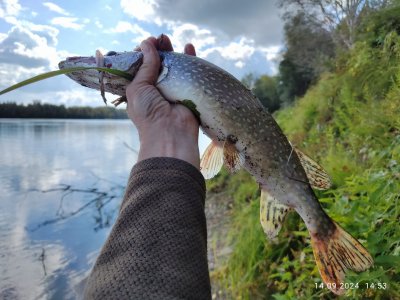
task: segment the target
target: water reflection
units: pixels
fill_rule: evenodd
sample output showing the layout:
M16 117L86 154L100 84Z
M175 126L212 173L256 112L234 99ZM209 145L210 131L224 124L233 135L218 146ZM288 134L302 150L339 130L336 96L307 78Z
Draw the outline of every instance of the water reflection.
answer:
M82 288L82 281L88 273L114 222L131 167L136 162L139 143L136 130L129 120L50 120L0 119L0 299L77 299L77 288ZM205 150L209 140L200 133L200 150Z
M0 119L0 126L0 271L0 299L77 299L76 287L85 278L115 219L129 172L136 159L136 153L122 144L125 143L135 150L139 147L136 131L130 121L14 120Z
M114 218L115 210L115 205L110 206L114 209L106 210L108 204L115 199L122 199L123 193L125 187L117 183L107 191L97 189L99 188L94 187L82 189L83 188L75 188L70 185L62 184L58 187L45 190L32 189L31 192L49 193L62 193L59 202L58 208L54 217L41 222L32 228L27 229L32 232L37 230L44 226L50 225L72 217L91 207L93 207L92 211L95 212L94 219L96 225L93 229L96 231L103 228L110 226L111 222ZM74 194L78 194L78 198L85 199L85 203L77 207L75 207L69 203L65 204L67 198L71 198ZM76 200L71 204L77 204Z

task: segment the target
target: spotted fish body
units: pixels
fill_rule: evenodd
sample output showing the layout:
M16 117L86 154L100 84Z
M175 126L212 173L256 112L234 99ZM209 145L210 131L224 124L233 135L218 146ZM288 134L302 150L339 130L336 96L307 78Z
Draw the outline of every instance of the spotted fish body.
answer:
M294 209L304 221L310 233L315 258L322 278L334 293L341 295L344 291L340 287L347 269L361 271L371 267L373 260L365 248L338 225L324 212L310 184L314 187L326 188L324 173L317 164L300 152L293 148L276 122L256 97L235 78L224 70L200 58L172 52L159 52L162 68L156 86L164 97L171 102L191 101L201 122L201 128L213 140L202 158L201 166L204 178L210 178L217 174L223 163L232 171L243 168L253 175L261 189L261 222L264 230L268 237L272 238L276 236L289 209ZM85 86L98 89L102 84L105 91L124 96L127 80L106 74L102 76L103 83L99 83L99 75L97 71L82 71L69 74L72 79ZM134 75L140 67L143 55L139 52L126 52L105 56L101 61L106 66L129 72ZM74 57L60 63L60 68L79 66L92 66L99 61L92 57Z
M235 145L236 151L245 158L243 166L257 181L271 195L282 203L297 210L303 218L309 228L316 231L319 226L328 227L332 224L321 208L310 186L306 175L297 155L293 154L291 145L276 122L257 98L234 77L222 70L207 62L194 57L164 53L163 67L167 69L166 74L158 81L157 87L165 97L171 101L189 99L193 101L200 114L202 128L212 140L222 143L228 142Z

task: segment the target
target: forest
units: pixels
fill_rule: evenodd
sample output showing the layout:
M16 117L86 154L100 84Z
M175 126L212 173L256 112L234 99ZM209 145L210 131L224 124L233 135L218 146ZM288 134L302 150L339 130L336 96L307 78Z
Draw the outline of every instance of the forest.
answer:
M334 186L326 191L316 191L318 198L328 214L361 241L374 258L374 266L367 271L359 273L351 272L346 276L346 299L400 299L400 72L400 1L371 1L279 0L280 6L289 8L285 14L285 36L286 48L276 76L263 75L257 79L250 75L243 79L271 112L293 145L299 148L322 165L331 177ZM257 184L245 170L232 175L225 170L207 183L209 197L227 192L224 196L229 198L231 205L229 231L222 243L232 249L231 253L221 258L217 269L212 271L212 280L216 282L228 299L337 299L327 288L321 288L321 279L312 253L309 234L303 222L295 212L290 212L276 241L267 241L259 221L259 190Z
M63 105L57 105L42 103L39 101L34 101L33 103L25 105L11 102L0 103L0 118L50 118L73 119L127 119L126 109L118 109L109 106L99 107L80 106L74 107L66 107Z

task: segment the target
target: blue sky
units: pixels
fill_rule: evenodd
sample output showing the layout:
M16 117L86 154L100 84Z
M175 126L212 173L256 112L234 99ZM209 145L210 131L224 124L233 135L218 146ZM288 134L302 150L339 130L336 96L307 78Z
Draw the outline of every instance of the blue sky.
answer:
M198 56L206 59L225 69L240 79L249 72L260 74L275 74L283 39L282 21L279 17L279 11L274 5L275 1L255 0L248 2L233 0L128 0L112 1L108 0L92 1L62 0L54 1L16 0L0 0L0 89L46 71L56 70L58 62L69 56L81 55L86 56L94 55L96 48L104 53L110 50L121 51L131 50L145 38L151 35L167 34L171 37L175 50L180 52L186 42L192 42L196 47ZM53 104L102 106L102 101L98 92L80 86L63 75L23 88L0 97L0 102L13 101L21 103L28 103L37 100ZM110 100L117 97L108 94Z

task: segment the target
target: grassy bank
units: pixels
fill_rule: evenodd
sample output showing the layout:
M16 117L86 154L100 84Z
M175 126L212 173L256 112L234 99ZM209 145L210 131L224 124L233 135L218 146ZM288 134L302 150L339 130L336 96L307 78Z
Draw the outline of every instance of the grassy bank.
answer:
M351 273L345 279L350 283L358 283L358 288L349 289L345 295L351 299L400 299L400 257L400 43L400 37L394 31L384 36L381 43L359 42L349 54L336 60L336 72L324 74L317 84L293 106L277 112L276 119L293 144L315 159L325 168L332 178L334 185L332 189L318 194L320 200L329 215L366 246L374 258L375 266L362 274ZM312 253L309 236L304 224L296 213L290 213L277 240L272 242L266 240L259 222L259 194L257 185L249 175L242 171L232 176L223 172L208 184L209 189L226 189L234 199L231 229L226 241L234 249L226 263L213 273L213 279L226 288L233 299L335 299L334 295L326 289L317 288L321 281Z

